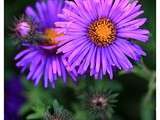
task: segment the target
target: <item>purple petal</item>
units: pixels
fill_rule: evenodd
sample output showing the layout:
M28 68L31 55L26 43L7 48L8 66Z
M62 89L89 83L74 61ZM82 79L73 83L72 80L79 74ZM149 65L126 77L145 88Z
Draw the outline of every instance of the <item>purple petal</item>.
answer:
M96 67L96 72L99 73L101 63L100 60L100 51L101 47L100 50L98 47L96 57L96 64L95 69Z
M30 51L31 53L31 49L28 49L24 50L18 54L16 55L15 60L16 60L29 53Z
M31 17L37 22L39 22L39 19L36 12L30 7L27 7L25 13L26 11L27 16Z
M144 35L137 33L126 32L124 33L118 33L117 36L120 37L126 38L130 38L141 41L142 42L147 42L149 40L149 36L148 35Z

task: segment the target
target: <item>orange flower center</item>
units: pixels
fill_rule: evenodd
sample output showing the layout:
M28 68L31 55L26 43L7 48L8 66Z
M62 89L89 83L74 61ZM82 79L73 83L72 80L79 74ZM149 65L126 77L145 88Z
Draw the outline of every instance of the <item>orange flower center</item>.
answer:
M103 18L101 18L95 21L90 25L88 30L88 34L91 39L96 45L101 46L107 45L111 43L115 40L116 34L116 30L114 25L109 19Z
M46 39L46 43L48 43L50 45L54 45L58 44L58 41L56 41L56 38L64 35L62 33L58 33L53 29L46 29L44 32L44 38Z

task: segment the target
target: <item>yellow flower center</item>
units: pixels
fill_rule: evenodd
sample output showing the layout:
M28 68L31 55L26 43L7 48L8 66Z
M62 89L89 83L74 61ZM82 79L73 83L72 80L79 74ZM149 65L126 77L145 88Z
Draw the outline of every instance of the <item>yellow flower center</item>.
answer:
M107 45L111 43L115 40L116 34L116 30L114 25L109 19L103 18L101 18L95 21L90 25L88 30L88 34L91 39L96 45L101 46Z
M46 29L44 32L44 38L46 39L46 43L50 45L55 45L59 43L56 41L57 36L58 37L63 36L63 34L59 33L58 33L53 29Z

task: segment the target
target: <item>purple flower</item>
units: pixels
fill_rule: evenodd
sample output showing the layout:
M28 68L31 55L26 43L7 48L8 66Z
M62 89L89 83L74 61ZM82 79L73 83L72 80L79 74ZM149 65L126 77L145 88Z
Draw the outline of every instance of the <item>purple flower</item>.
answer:
M49 82L53 88L55 85L55 83L58 78L58 77L62 77L64 82L65 83L66 83L67 75L68 74L72 77L73 81L76 81L76 72L73 68L71 72L71 70L70 66L62 53L56 53L57 51L59 42L58 42L54 39L60 36L63 36L63 33L58 33L56 28L54 24L57 21L63 21L57 17L57 14L61 12L61 10L64 5L64 0L49 0L45 2L44 1L40 2L40 1L36 2L35 9L31 7L27 7L26 12L27 17L31 18L34 22L36 22L38 26L37 27L36 32L38 36L37 38L39 42L35 44L24 44L25 50L21 51L14 59L19 60L16 65L22 68L22 72L29 68L29 73L27 77L27 79L31 79L34 81L35 85L37 85L42 77L44 77L44 87L48 87ZM34 40L35 39L31 40L34 41Z
M58 38L58 41L61 41L62 46L58 49L58 53L63 52L66 56L68 58L68 62L71 64L72 68L78 68L78 73L81 74L88 72L97 79L102 79L103 75L108 74L111 80L113 77L113 70L117 69L117 68L121 70L128 71L133 68L132 64L129 60L129 57L135 61L139 61L141 57L145 55L145 52L137 45L133 41L147 42L149 35L149 31L141 28L142 25L146 22L146 18L138 18L138 16L142 15L144 11L141 9L141 5L136 1L131 3L127 0L75 0L75 2L66 2L66 5L63 10L63 14L58 15L66 21L56 23L56 26L61 28L65 31L64 36Z
M16 120L20 119L20 117L18 113L21 106L24 103L25 99L23 95L22 97L22 91L23 93L22 89L23 90L21 82L20 84L20 79L16 77L13 77L13 78L5 82L5 120Z

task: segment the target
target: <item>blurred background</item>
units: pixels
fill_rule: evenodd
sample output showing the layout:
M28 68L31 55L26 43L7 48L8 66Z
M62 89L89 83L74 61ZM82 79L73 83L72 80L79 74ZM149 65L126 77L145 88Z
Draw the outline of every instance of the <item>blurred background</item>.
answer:
M108 89L108 88L120 95L116 98L119 102L115 103L114 113L112 119L115 120L155 120L155 91L155 85L156 55L156 32L155 28L156 24L156 0L139 0L143 7L145 16L148 20L144 27L150 30L150 41L146 44L140 44L146 52L147 56L143 58L142 63L135 63L135 69L130 73L125 74L121 72L116 73L114 80L110 81L105 78L101 81L95 81L88 77L86 78L82 78L76 86L70 83L65 87L60 81L57 85L55 89L50 88L44 89L40 83L38 87L34 87L32 82L25 80L25 74L20 74L20 70L16 68L14 58L19 50L13 44L15 40L10 37L11 33L10 29L13 25L14 21L14 17L20 17L23 13L26 6L34 4L36 0L5 0L5 63L5 120L25 120L29 119L34 120L40 120L43 118L44 114L48 107L50 105L56 100L62 106L66 109L71 112L75 120L87 120L88 118L85 111L79 107L81 103L78 97L87 92L90 88L95 89L99 88Z

